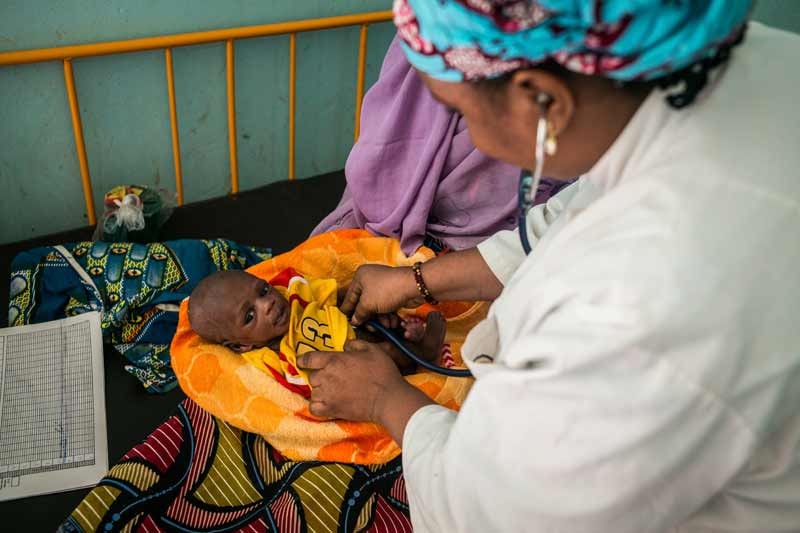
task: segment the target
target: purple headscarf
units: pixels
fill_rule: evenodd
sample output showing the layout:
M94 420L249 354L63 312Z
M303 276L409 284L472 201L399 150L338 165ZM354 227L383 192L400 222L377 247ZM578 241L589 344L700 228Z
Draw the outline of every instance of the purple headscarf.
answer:
M336 229L363 228L374 234L399 238L403 252L410 253L419 247L428 235L455 249L470 248L500 230L514 228L519 169L492 159L479 152L472 144L463 118L436 101L407 61L396 38L389 47L377 82L366 94L362 109L360 138L352 150L345 168L347 187L337 208L316 227L312 235ZM562 183L543 180L536 203L543 201L561 187Z

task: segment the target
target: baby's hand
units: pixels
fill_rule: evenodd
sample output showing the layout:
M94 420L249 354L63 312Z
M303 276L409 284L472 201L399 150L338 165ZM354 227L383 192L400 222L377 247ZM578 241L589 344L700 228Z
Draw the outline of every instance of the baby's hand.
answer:
M403 319L400 324L404 331L404 338L411 342L421 342L425 335L425 323L421 318L414 316L410 316Z

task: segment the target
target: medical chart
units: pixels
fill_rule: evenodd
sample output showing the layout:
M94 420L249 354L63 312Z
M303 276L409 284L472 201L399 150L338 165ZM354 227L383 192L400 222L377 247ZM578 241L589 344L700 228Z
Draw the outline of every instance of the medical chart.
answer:
M0 501L79 488L96 484L108 469L102 338L99 316L96 312L47 323L4 329L0 329Z

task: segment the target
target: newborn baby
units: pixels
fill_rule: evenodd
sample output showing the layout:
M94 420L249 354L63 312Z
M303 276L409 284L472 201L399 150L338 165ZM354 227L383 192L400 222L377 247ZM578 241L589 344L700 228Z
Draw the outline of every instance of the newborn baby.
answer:
M320 280L306 279L290 268L276 275L269 283L244 271L221 271L204 278L192 292L188 305L188 315L191 327L200 336L242 354L249 362L271 374L288 388L306 396L311 393L305 373L296 367L296 358L309 350L341 351L346 341L356 337L380 343L402 371L411 371L415 365L392 344L360 329L356 331L338 308L339 291L335 280L329 279ZM402 326L397 332L417 354L430 361L438 359L444 339L446 324L440 312L428 313L427 323L416 317L401 320L395 315L384 320L394 326Z

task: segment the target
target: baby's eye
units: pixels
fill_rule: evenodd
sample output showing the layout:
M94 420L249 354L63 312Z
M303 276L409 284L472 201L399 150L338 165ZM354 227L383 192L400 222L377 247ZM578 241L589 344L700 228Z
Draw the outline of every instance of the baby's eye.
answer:
M252 309L248 311L247 312L245 316L245 324L247 324L251 322L254 318L254 312Z
M265 284L261 291L261 296L265 296L268 292L269 294L270 286Z

